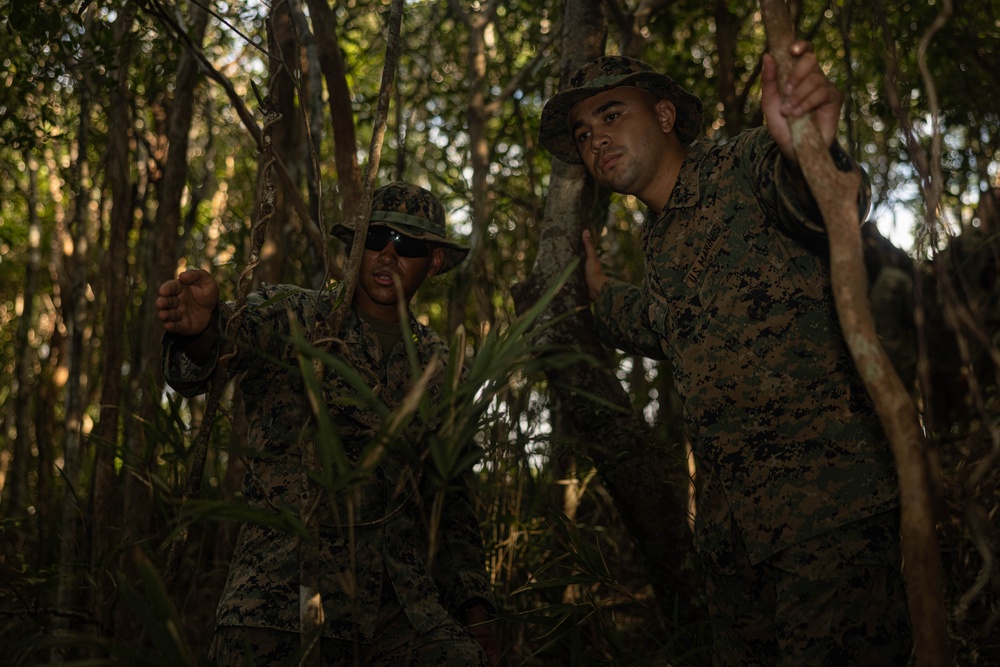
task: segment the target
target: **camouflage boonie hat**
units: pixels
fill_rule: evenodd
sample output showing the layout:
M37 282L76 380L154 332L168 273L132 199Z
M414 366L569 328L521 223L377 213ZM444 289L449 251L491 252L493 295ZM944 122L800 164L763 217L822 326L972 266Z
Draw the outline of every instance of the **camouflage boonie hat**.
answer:
M438 274L446 272L461 263L470 249L446 239L446 219L444 206L428 191L418 186L400 182L392 182L377 189L373 196L369 224L389 227L407 236L424 240L443 249L445 257ZM339 224L333 230L333 234L348 244L354 237L353 225Z
M657 72L648 64L642 61L622 56L603 56L577 69L570 78L569 87L551 98L543 108L538 140L558 159L571 164L583 164L568 124L569 114L578 103L591 96L621 86L629 86L648 91L659 99L669 99L675 106L678 114L673 129L683 145L688 145L700 135L703 122L702 102L698 97L685 90L670 77Z

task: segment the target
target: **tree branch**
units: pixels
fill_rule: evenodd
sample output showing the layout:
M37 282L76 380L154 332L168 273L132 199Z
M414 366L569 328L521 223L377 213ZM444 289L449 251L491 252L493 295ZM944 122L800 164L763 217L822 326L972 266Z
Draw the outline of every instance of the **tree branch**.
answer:
M791 121L793 141L800 166L823 216L829 237L832 284L838 317L854 362L872 399L892 448L899 477L902 547L905 566L903 574L909 602L918 666L952 665L944 603L940 556L931 508L926 448L916 408L895 371L877 336L868 299L856 202L859 184L858 173L838 171L811 116ZM789 53L794 33L784 0L761 0L760 4L771 51L778 65L779 79L783 81L794 66L794 59Z

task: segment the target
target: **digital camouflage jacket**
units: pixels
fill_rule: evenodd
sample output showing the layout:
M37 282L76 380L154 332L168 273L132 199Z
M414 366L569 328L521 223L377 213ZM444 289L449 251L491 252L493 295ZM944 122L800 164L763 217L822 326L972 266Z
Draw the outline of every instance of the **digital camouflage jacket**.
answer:
M785 178L780 152L763 127L720 146L704 139L691 146L665 211L647 220L640 237L646 265L641 287L610 280L599 295L594 308L602 341L625 351L671 361L677 388L684 401L687 433L696 457L701 490L697 505L696 545L721 570L731 569L733 540L742 539L753 564L791 545L857 519L890 510L896 503L896 476L887 440L847 350L835 314L822 226L805 216ZM841 169L858 168L836 147L832 152ZM862 220L868 209L867 182L859 204Z
M360 484L323 497L318 509L320 520L319 574L327 637L373 642L380 599L394 590L416 632L425 632L470 602L493 606L479 527L468 487L470 471L449 485L436 535L433 568L428 568L428 527L437 488L422 471L426 458L426 439L435 428L417 413L401 436L393 439L373 473ZM401 337L385 361L375 331L351 310L337 333L326 331L338 292L320 293L291 286L267 285L251 295L238 332L237 354L229 367L242 390L248 427L247 473L243 485L244 503L277 519L284 512L302 518L307 502L302 445L316 435L295 347L290 342L289 312L302 326L306 340L338 340L340 354L390 410L399 404L413 381L404 342ZM290 532L255 522L243 523L217 614L217 624L299 631L299 547ZM327 370L323 398L347 457L354 463L383 421L342 375ZM164 337L164 371L169 384L186 397L204 392L216 361L201 368L191 367L175 336ZM446 363L449 353L442 339L411 317L408 323L421 370L435 357ZM432 402L441 397L443 373L439 371L426 388ZM331 350L329 342L317 345Z

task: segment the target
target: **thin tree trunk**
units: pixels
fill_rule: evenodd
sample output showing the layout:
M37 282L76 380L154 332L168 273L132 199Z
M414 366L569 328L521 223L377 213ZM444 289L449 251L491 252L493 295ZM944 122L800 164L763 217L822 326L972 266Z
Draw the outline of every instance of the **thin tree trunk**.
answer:
M79 463L85 377L83 366L83 344L87 320L86 269L89 253L88 228L90 195L85 181L89 175L87 149L90 137L91 86L89 72L83 71L80 82L80 125L77 140L77 155L73 169L71 186L75 193L74 213L70 227L72 254L68 257L66 275L67 287L64 291L63 318L67 331L65 356L66 380L64 395L65 426L62 459L63 494L60 509L59 581L57 587L55 605L58 610L68 609L73 602L75 567L77 560L77 540L79 505ZM93 22L92 12L88 11L85 20L85 35L90 35ZM55 627L66 627L65 617L57 616L53 623ZM57 657L57 649L53 648L52 656Z
M77 193L81 189L72 182L63 182L53 148L45 152L48 194L52 205L53 229L48 249L49 257L48 268L52 297L51 304L52 316L51 335L47 338L51 354L43 361L35 412L36 447L38 451L35 492L39 547L35 562L41 567L46 567L57 561L58 555L52 551L59 548L57 540L55 546L50 536L58 535L60 511L55 478L58 443L64 442L66 423L62 420L57 424L54 418L60 390L65 389L68 369L68 334L65 316L68 311L67 301L70 297L68 274L72 265L65 251L75 245L66 227L67 217L63 204L64 188ZM86 172L77 161L72 172L85 176ZM86 89L90 84L86 76L79 82L78 89ZM80 102L85 105L86 93L80 93Z
M719 73L716 88L723 107L725 133L730 137L736 136L742 129L743 108L737 104L738 97L736 91L737 76L736 71L736 51L738 43L739 22L737 16L729 8L729 3L724 0L715 0L715 8L716 42Z
M27 153L25 157L29 184L26 195L28 214L28 261L25 268L25 281L22 306L15 335L15 349L19 351L15 363L15 376L17 380L17 396L15 404L15 422L16 434L8 482L10 494L7 500L7 516L19 518L23 517L28 498L28 472L30 468L31 446L32 403L35 385L32 378L35 361L34 347L27 342L34 317L34 308L41 262L41 228L38 215L38 162L33 154Z
M626 13L619 2L606 2L605 6L618 26L618 36L620 53L625 56L640 58L645 45L649 38L649 32L647 28L650 18L655 15L668 16L667 8L678 0L642 0L631 13Z
M487 133L487 124L491 115L487 108L485 92L487 85L486 44L485 32L493 20L499 4L498 0L490 0L477 17L471 16L459 0L450 0L449 4L469 30L468 75L469 98L466 113L467 118L472 172L472 232L470 237L468 258L456 268L449 301L449 331L454 331L466 321L466 311L474 286L492 283L485 263L485 249L486 231L492 211L489 181L490 149ZM493 322L489 299L479 299L480 311L476 318L478 322Z
M276 158L286 165L290 182L280 184L275 193L273 222L267 226L264 246L261 253L260 264L254 275L254 281L273 283L288 282L287 263L297 255L296 249L290 246L300 236L289 233L296 219L286 189L297 188L302 180L301 158L304 137L302 117L296 106L296 75L299 59L299 46L295 38L288 2L277 2L272 6L268 23L269 67L268 96L280 118L273 128L273 148Z
M917 665L952 665L943 593L941 564L932 509L926 448L916 408L894 369L877 336L868 299L856 202L860 180L857 173L838 171L811 116L791 121L793 140L799 163L823 216L829 237L832 283L838 316L851 354L879 415L895 456L900 486L901 529L905 581L914 635ZM795 64L787 50L795 38L784 0L761 0L761 7L771 51L778 65L779 80L783 81Z
M346 221L360 209L363 187L360 167L357 157L357 142L351 94L347 84L346 71L338 41L336 22L331 5L325 0L306 0L316 37L320 67L327 85L334 143L334 161L338 177L337 181L341 200L342 219Z
M96 565L114 551L119 541L122 516L122 486L115 470L115 458L118 450L123 392L122 368L124 355L126 312L128 307L128 237L133 225L134 198L130 174L132 122L129 111L131 93L128 80L132 49L131 33L137 6L130 3L125 6L112 27L118 49L115 58L115 86L111 91L108 118L107 178L111 194L110 228L105 268L105 302L101 341L102 363L101 411L90 441L94 446L94 471L91 488L92 520L90 564ZM113 588L108 577L99 576L91 590L90 611L98 618L109 610Z
M312 243L308 246L314 260L308 279L310 287L318 289L325 285L330 273L329 260L328 236L323 229L323 185L320 179L320 166L319 151L324 133L324 110L322 76L317 41L303 9L301 0L289 0L289 7L301 49L300 65L301 75L299 102L304 124L305 136L301 153L304 163L300 169L304 173L308 196L309 219L301 221L303 225L319 225L319 232L323 242L322 247Z

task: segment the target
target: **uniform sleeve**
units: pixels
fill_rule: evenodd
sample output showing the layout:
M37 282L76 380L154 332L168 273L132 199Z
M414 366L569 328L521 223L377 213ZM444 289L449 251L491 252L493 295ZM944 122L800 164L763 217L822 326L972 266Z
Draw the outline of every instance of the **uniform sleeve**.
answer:
M289 312L300 322L308 322L315 317L315 299L312 292L289 285L272 285L264 284L261 289L248 295L247 306L242 315L234 357L229 366L232 375L241 374L251 375L261 369L266 361L280 359L290 333ZM206 392L217 367L228 322L233 315L234 303L228 302L219 306L217 321L218 333L215 346L206 362L198 366L185 352L185 346L193 337L164 333L161 345L164 379L178 393L189 398Z
M747 134L750 145L746 147L754 157L748 163L754 165L755 173L753 177L762 206L771 211L772 216L783 233L800 241L809 242L826 239L826 226L800 169L788 163L764 127ZM836 168L842 172L857 171L861 179L857 200L858 217L859 223L864 223L870 211L871 199L870 181L864 169L847 154L839 144L835 143L830 147L830 155Z
M593 304L598 336L602 343L609 347L622 350L629 354L660 360L666 359L661 342L661 336L649 326L648 305L640 287L609 278Z
M220 311L215 319L217 323L218 333L214 347L205 363L200 365L194 362L185 352L188 343L196 337L165 332L161 340L161 356L164 380L172 388L187 399L206 392L212 375L216 369L221 349L226 320L221 308L216 308Z

